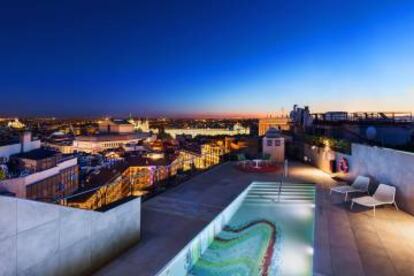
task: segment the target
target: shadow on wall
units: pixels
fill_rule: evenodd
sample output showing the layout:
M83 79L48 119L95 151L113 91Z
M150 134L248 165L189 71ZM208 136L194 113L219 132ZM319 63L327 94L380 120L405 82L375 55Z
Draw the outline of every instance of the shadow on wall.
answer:
M89 211L15 198L0 196L0 275L73 275L90 274L125 250L139 241L140 235L140 198L134 198L127 202L104 212Z
M332 151L329 155L325 149L305 144L299 145L295 143L295 147L290 151L300 156L299 157L303 163L305 156L308 163L328 173L340 180L351 182L359 175L370 177L371 181L370 188L370 194L374 193L380 183L395 186L397 190L396 197L397 202L401 209L413 215L414 215L414 153L395 150L392 149L358 144L352 144L352 154L349 155ZM349 166L349 173L332 173L330 161L336 160L336 166L341 158L346 158Z

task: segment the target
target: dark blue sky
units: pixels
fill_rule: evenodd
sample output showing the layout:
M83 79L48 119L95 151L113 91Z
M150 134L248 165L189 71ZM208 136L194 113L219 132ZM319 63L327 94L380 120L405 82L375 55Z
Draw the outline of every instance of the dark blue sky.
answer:
M289 108L295 103L311 105L314 110L343 109L353 110L374 109L414 110L414 1L275 1L178 0L118 1L63 1L9 1L0 8L0 115L46 115L63 116L86 115L126 115L130 113L143 116L184 114L265 113Z

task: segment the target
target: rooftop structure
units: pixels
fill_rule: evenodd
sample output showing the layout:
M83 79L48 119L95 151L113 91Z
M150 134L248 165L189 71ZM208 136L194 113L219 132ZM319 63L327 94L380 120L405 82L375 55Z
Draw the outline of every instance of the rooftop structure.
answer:
M271 127L267 131L264 137L263 138L262 148L263 154L268 156L270 160L275 161L280 163L285 161L285 138L281 135L280 131L276 129Z
M369 143L376 144L380 146L404 146L414 142L414 120L411 112L355 112L351 113L339 111L331 112L312 114L312 125L308 127L308 131L315 133L359 143Z
M33 160L40 160L56 156L56 151L46 150L47 149L38 148L40 149L35 149L30 151L17 154L12 157L16 158Z
M359 112L333 111L330 111L325 113L315 113L311 114L315 122L315 123L326 122L334 122L338 123L343 122L364 123L368 124L379 123L377 124L386 123L396 123L394 124L403 123L410 123L414 122L413 116L412 112L389 112L381 111L375 112L371 111Z
M54 201L70 194L77 190L79 181L78 172L77 158L72 156L64 156L60 153L40 148L31 151L19 153L10 157L9 167L5 179L0 180L0 187L12 193L17 197L45 201Z

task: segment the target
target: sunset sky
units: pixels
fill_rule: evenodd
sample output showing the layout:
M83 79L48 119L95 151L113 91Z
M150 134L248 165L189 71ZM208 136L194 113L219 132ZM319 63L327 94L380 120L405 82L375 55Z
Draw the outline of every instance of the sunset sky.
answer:
M309 105L312 111L343 110L356 111L372 110L395 111L414 111L414 1L300 1L153 0L149 1L10 1L3 3L0 12L0 116L51 115L55 116L108 115L171 116L199 114L242 115L255 116L283 110L288 111L294 104Z

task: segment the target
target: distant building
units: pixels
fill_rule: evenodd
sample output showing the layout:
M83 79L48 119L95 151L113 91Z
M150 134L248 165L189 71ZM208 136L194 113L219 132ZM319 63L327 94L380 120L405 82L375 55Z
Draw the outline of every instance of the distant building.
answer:
M18 118L15 118L14 121L12 121L8 122L8 127L15 129L21 129L25 128L25 125L24 124L20 122Z
M348 113L343 111L330 111L325 113L325 119L328 121L346 121L348 118Z
M273 128L269 128L264 137L263 138L263 154L268 155L269 155L271 160L279 162L283 162L285 159L285 140L284 138L277 129Z
M86 186L81 189L86 190L79 196L71 197L66 200L66 205L74 207L92 209L96 209L105 203L112 202L130 196L140 196L146 194L151 187L156 183L164 180L172 176L176 175L179 167L179 162L176 156L171 156L158 159L145 158L138 156L127 156L125 160L110 167L100 169L97 173L92 173L86 181ZM105 198L100 197L105 193Z
M25 198L46 201L51 201L56 200L72 193L78 189L78 171L77 158L72 156L64 156L60 153L40 148L29 151L20 153L10 157L9 166L12 168L8 177L0 182L0 188L5 189L20 198Z
M201 152L200 150L196 150L192 149L193 150L187 149L181 149L179 153L179 157L178 157L182 165L182 169L185 171L192 169L193 167L197 169L206 169L205 159L202 157Z
M99 133L102 134L126 134L133 133L134 131L134 125L127 121L128 120L118 119L106 119L106 120L98 122Z
M277 117L273 117L265 118L259 120L259 136L261 136L265 135L265 134L269 128L275 128L280 130L287 131L290 129L290 121L289 117L285 116L281 116Z
M296 105L294 105L292 110L290 114L291 123L295 129L305 129L313 124L313 119L310 113L310 110L308 106L306 106L303 108L301 108Z
M64 154L70 154L74 153L75 150L73 145L73 141L64 141L60 142L44 142L42 146L52 150L57 151Z
M125 120L111 120L107 119L98 123L99 127L99 134L87 136L77 136L73 143L73 151L79 152L96 153L106 150L120 148L126 145L127 149L131 150L131 145L138 144L141 140L151 139L152 135L147 132L135 132L134 125Z
M212 166L215 165L219 164L223 155L229 152L229 149L226 149L225 144L225 143L221 141L218 141L214 143L209 143L201 145L201 154L204 160L204 163L207 168Z
M189 135L193 138L197 136L217 136L221 135L225 136L246 135L250 134L250 127L243 127L241 124L237 123L230 129L226 128L182 128L178 129L172 128L167 128L163 131L168 134L174 139L180 135Z
M49 149L65 154L72 154L73 152L73 141L74 139L72 135L69 135L62 132L54 132L47 138L42 141L42 146Z
M137 143L127 143L122 146L125 151L128 152L141 152L141 153L149 151L147 150L149 149L145 146L141 144Z
M151 131L148 120L139 120L135 121L130 115L130 117L128 121L132 126L133 124L134 129L137 131L147 132Z
M312 118L312 126L307 129L311 134L322 135L357 143L370 143L382 146L403 146L408 145L414 142L414 122L412 112L354 112L350 113L342 111L331 111L324 113L319 113L311 114Z
M147 133L133 133L129 134L109 135L105 135L81 136L76 137L73 143L73 151L79 152L94 153L98 153L107 150L119 148L123 147L128 144L129 145L136 144L140 141L151 138L151 135ZM127 146L128 149L132 148Z

